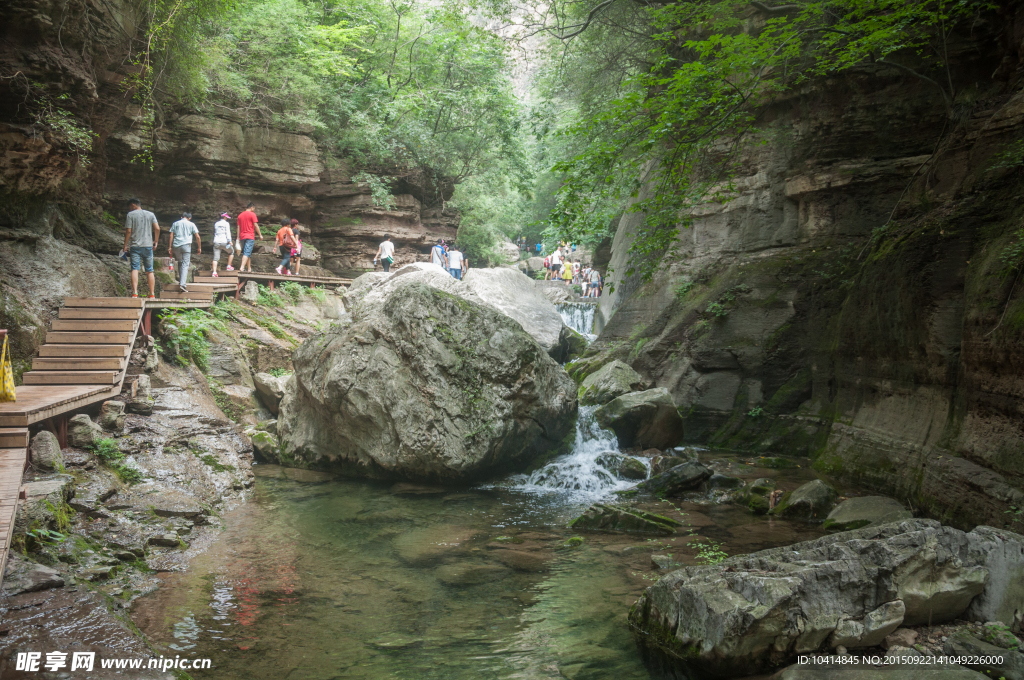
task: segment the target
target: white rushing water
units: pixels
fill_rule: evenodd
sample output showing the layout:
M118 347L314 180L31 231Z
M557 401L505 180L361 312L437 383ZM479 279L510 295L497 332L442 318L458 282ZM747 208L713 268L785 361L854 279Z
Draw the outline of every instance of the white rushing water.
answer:
M567 502L586 503L608 497L615 491L628 489L635 485L635 481L621 480L597 461L602 454L611 453L621 456L614 433L599 426L594 415L597 406L580 406L574 445L571 452L556 459L530 475L516 475L509 479L511 488L532 493L562 495ZM649 460L639 457L642 463L649 468Z
M566 325L582 335L592 342L597 337L592 332L596 307L596 303L578 302L557 303L556 307Z

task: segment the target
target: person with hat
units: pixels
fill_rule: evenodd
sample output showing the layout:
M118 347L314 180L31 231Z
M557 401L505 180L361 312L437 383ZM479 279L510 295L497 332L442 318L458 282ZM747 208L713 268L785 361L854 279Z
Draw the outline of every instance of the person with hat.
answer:
M232 264L234 253L234 249L232 245L231 230L229 221L230 215L226 212L221 214L221 219L216 222L214 227L212 277L219 277L218 272L219 260L222 252L226 252L228 257L226 271L234 271Z
M168 251L168 255L176 260L179 266L179 292L187 293L187 279L190 265L191 253L191 243L194 237L197 249L197 254L201 254L201 243L198 229L195 224L191 222L192 213L182 212L180 220L173 223L170 228L171 236Z

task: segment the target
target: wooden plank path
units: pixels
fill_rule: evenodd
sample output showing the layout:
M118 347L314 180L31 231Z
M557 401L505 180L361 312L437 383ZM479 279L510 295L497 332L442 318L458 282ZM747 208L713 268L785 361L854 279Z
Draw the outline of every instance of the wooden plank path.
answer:
M13 535L13 525L19 499L23 472L27 464L28 425L57 417L55 428L62 445L66 445L66 420L60 416L88 405L118 396L125 378L130 352L141 325L144 308L143 298L88 298L70 297L65 300L28 372L22 375L23 385L16 388L16 402L0 402L0 585Z
M337 277L320 277L296 275L279 275L274 272L270 273L258 272L236 272L232 273L237 276L240 281L244 282L250 280L265 281L272 290L274 287L275 283L279 283L291 281L302 284L306 284L312 287L319 286L328 286L351 285L352 279Z

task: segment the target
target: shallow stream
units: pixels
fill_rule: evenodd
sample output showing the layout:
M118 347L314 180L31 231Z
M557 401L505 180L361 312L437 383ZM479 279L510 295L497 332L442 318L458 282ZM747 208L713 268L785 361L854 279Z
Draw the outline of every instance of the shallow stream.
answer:
M628 609L643 589L661 574L651 565L651 553L669 553L682 563L696 563L687 532L671 537L587 533L581 547L563 547L574 533L565 527L594 494L576 489L547 489L516 478L503 487L448 491L405 484L391 486L269 466L260 466L252 501L226 515L224 535L185 572L162 574L163 588L135 603L133 619L168 654L213 658L214 669L203 677L255 680L351 677L378 678L647 678L626 625ZM644 507L683 519L697 536L719 541L731 555L819 536L820 528L755 516L734 505L710 503L697 496L673 505L655 501ZM778 473L716 455L718 469L750 478ZM792 488L811 477L804 467L787 472L781 488Z

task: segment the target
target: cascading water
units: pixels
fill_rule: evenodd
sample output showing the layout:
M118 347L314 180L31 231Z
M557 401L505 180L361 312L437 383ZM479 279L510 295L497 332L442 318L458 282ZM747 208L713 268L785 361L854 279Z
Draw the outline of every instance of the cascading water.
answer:
M596 305L588 302L567 302L557 304L556 308L559 312L565 324L591 341L595 339L596 335L592 334Z
M562 493L569 502L590 502L606 497L615 491L629 489L635 482L620 480L599 461L603 454L625 455L620 453L615 435L610 431L601 428L594 415L597 406L580 406L575 440L572 452L558 458L530 475L517 475L511 478L513 488L534 493ZM649 467L649 461L639 458L644 465Z

